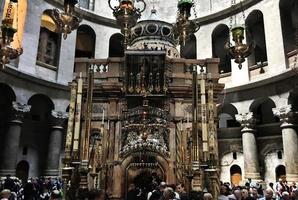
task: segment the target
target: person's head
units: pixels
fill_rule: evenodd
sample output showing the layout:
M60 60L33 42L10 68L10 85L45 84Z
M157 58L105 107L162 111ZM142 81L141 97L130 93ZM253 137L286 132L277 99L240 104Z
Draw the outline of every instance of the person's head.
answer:
M134 190L135 188L135 183L134 185L133 183L129 185L129 189L127 190L131 191L129 190Z
M159 189L162 193L164 191L167 186L165 182L161 182L159 186Z
M228 189L226 185L222 185L221 187L220 185L220 194L222 195L226 195L228 193Z
M273 191L269 189L266 189L265 192L265 199L268 200L272 199L273 195Z
M213 198L212 194L210 193L205 193L203 196L203 200L212 200Z
M258 192L257 188L252 188L251 191L252 196L256 199L258 198Z
M290 198L290 196L288 192L284 191L283 193L282 191L282 199L285 200L289 200Z
M176 192L180 193L184 193L185 192L184 188L184 184L182 183L178 183L176 186Z
M280 177L278 181L280 183L282 183L283 181Z
M165 200L169 200L175 198L175 194L172 188L170 187L166 187L163 192L163 199Z
M92 190L90 191L88 196L89 196L88 200L104 200L105 198L105 194L103 190Z
M241 191L241 195L243 199L246 199L248 196L248 190L246 189L242 189Z
M237 190L234 190L234 195L236 198L237 199L241 199L241 191L239 189L235 189Z
M0 198L3 199L8 199L10 197L11 193L11 191L7 189L5 189L1 191L0 194Z
M274 185L272 182L271 183L270 181L269 185L272 189Z
M62 198L61 193L57 190L53 190L51 194L50 200L62 200Z

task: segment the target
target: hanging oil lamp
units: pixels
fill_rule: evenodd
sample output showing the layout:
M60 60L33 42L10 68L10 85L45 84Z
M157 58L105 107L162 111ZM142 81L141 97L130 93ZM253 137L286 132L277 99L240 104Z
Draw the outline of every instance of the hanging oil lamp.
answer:
M60 13L61 12L57 9L53 9L51 13L51 16L57 26L57 29L59 33L63 33L63 38L66 39L68 34L69 34L74 30L78 28L81 21L81 19L80 19L74 15L74 13L75 5L79 2L76 0L64 0L64 12Z
M250 46L244 43L243 44L245 27L241 26L237 25L239 26L235 26L231 29L232 39L233 40L235 44L234 46L228 41L225 46L225 49L231 57L231 58L235 60L235 63L237 63L240 70L241 68L242 70L242 64L245 60L245 58L249 56L252 52L254 48L253 47L253 42Z
M193 0L179 0L178 3L178 15L176 20L176 24L174 26L174 34L175 36L178 40L179 44L183 46L187 43L186 42L190 35L191 35L198 31L200 27L198 23L195 21L189 19L189 18L191 15L191 9L194 5L192 1Z
M119 5L114 7L112 7L111 2L111 0L108 1L110 7L113 11L113 14L117 21L117 24L120 26L122 34L124 35L124 43L125 49L129 43L129 38L131 30L131 28L135 26L137 22L137 20L141 17L141 13L146 9L146 3L142 0L137 0L137 2L142 2L143 4L143 8L141 9L135 7L135 0L117 0L119 1Z
M234 44L234 46L229 42L231 41L227 41L224 47L224 48L228 53L231 58L238 64L239 69L242 69L242 64L249 55L251 55L251 54L254 49L253 42L249 45L243 42L245 33L245 25L239 25L239 23L237 23L237 19L236 16L231 16L230 19L230 30ZM242 0L240 0L240 4L242 9L242 16L244 23L246 18L245 15L242 4ZM236 4L235 0L231 0L231 4L232 8ZM234 24L233 26L233 22L234 20Z
M6 64L10 63L10 59L15 59L22 54L23 51L22 48L14 48L12 45L13 40L14 36L17 31L17 29L15 21L18 16L17 10L17 6L18 0L10 0L4 12L4 18L2 21L1 29L0 48L0 57L1 55L0 64L2 69L4 69Z

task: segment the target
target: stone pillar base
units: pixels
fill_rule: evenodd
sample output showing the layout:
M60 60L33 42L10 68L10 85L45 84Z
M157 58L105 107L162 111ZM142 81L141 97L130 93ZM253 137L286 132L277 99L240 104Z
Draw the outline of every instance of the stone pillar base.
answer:
M48 169L44 171L44 176L47 177L57 177L59 174L59 170L57 169Z
M298 180L298 174L286 174L286 179L289 183L294 182L296 182L297 184Z
M0 177L6 177L8 175L15 176L16 174L16 170L15 169L11 170L12 169L1 169L0 172Z

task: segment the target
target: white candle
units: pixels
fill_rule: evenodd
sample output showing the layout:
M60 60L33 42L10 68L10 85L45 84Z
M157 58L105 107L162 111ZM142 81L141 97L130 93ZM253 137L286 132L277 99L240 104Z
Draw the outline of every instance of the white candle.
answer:
M189 123L189 113L187 111L187 123Z

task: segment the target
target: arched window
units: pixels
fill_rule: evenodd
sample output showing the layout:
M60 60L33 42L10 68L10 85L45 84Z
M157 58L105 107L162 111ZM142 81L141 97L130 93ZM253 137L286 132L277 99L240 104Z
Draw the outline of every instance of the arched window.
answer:
M113 34L110 39L109 44L109 57L124 57L124 38L122 34L118 33L114 34Z
M80 0L79 2L79 6L86 9L91 10L93 11L94 9L94 1L96 0Z
M90 26L86 25L81 25L78 29L77 31L76 46L75 56L76 58L81 57L94 58L95 51L95 47L96 35L94 31Z
M263 15L261 11L257 10L255 10L250 13L246 19L246 27L247 43L250 44L254 41L255 47L253 53L249 56L248 61L249 66L251 66L255 65L259 63L261 64L267 61L267 54L265 36L264 26Z
M219 128L223 128L238 127L241 125L236 121L235 116L238 112L236 108L231 104L227 104L220 107L219 112Z
M297 0L280 0L280 12L282 28L283 40L284 44L285 54L287 54L297 48L295 40L295 36L298 32L298 4Z
M276 106L274 102L269 98L262 98L254 101L250 107L250 111L253 112L254 116L256 119L256 123L259 124L263 124L274 123L279 121L279 119L274 116L273 113L272 108L275 108Z
M237 165L232 165L230 169L230 173L231 181L232 185L237 186L238 186L242 179L242 173L241 168Z
M181 46L180 49L180 56L181 58L190 59L197 59L197 52L196 37L193 33L192 35L190 35L188 39L186 41L185 46Z
M231 59L227 53L224 48L225 44L229 41L229 31L230 33L228 26L223 24L219 24L213 31L212 34L212 57L215 58L220 58L219 68L219 72L222 73L226 73L231 72Z
M60 50L61 42L61 34L57 33L56 26L56 25L50 16L50 10L46 10L42 15L41 20L41 26L40 30L39 41L37 59L37 64L54 69L58 68Z

